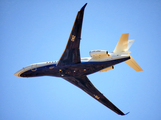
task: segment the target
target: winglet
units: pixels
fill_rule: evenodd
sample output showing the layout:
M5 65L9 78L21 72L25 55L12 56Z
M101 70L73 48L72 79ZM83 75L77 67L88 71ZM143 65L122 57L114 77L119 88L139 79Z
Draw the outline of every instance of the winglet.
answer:
M130 113L129 111L128 113L127 113L121 116L124 116Z
M126 115L130 113L129 111L128 113L124 114Z
M87 2L80 10L80 11L85 9L85 8L87 4Z

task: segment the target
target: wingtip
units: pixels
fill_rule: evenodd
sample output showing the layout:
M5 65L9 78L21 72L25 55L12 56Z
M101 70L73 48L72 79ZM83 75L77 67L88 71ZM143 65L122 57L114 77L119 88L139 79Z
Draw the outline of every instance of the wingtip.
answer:
M87 4L86 2L85 5L80 9L83 10L84 10Z
M128 115L130 112L127 113L122 115L123 116Z
M124 115L127 115L131 112L129 112Z

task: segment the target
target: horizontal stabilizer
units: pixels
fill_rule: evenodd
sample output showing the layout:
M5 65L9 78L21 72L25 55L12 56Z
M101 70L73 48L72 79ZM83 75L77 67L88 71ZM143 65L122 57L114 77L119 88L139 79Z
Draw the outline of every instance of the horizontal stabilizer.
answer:
M128 44L128 39L129 33L125 33L127 34L122 34L113 52L116 53L125 52L127 50Z
M130 55L130 59L124 62L127 64L131 67L136 71L143 71L143 70L131 56Z

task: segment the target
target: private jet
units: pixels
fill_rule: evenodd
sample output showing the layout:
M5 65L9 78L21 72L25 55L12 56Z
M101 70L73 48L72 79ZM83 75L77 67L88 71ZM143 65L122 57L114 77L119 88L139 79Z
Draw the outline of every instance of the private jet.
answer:
M97 72L103 72L108 71L114 69L114 65L118 64L119 63L124 62L126 63L136 71L142 71L143 69L137 64L135 60L131 57L129 49L134 41L135 40L128 40L129 33L122 34L113 52L109 53L108 51L104 50L94 50L90 51L90 57L82 58L81 60L80 55L80 49L79 49L81 37L81 32L83 20L84 11L87 4L87 2L78 12L75 20L65 49L62 55L58 61L52 61L40 63L32 64L28 66L23 68L14 74L15 76L20 77L30 77L45 76L49 76L60 77L66 80L81 89L95 99L116 113L120 115L126 115L119 109L102 94L91 82L88 78L87 75Z

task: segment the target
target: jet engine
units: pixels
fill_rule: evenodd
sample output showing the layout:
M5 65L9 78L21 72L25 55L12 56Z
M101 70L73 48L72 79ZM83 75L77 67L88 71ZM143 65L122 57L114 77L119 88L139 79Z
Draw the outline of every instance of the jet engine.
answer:
M104 58L110 56L108 53L108 51L104 50L92 50L91 52L90 50L90 55L92 58L97 59Z
M97 72L104 72L114 69L114 66L109 66L111 67L108 67Z

